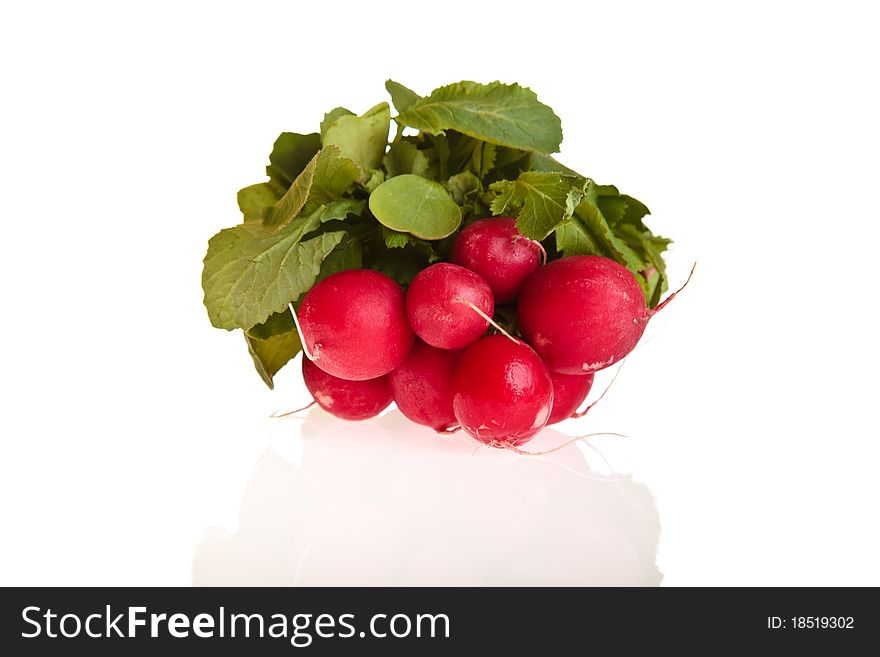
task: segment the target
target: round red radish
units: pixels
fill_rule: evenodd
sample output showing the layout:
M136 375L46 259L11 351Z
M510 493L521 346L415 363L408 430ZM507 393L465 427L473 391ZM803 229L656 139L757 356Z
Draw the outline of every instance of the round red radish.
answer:
M309 353L319 368L332 375L347 380L358 381L376 378L390 372L402 363L412 347L414 335L406 316L405 296L400 286L387 276L374 270L346 270L332 275L315 285L304 297L298 315L302 336Z
M302 360L302 371L305 385L319 406L334 416L348 420L363 420L376 416L392 402L392 394L387 375L367 380L354 381L341 379L325 372L305 356Z
M460 349L473 343L486 332L489 322L474 309L474 307L490 318L494 312L494 299L489 285L477 274L460 266L448 263L436 263L419 272L413 279L406 296L406 305L409 321L416 334L429 345L444 349Z
M571 417L585 400L592 386L594 379L594 373L573 375L550 372L554 392L553 405L548 425L557 423Z
M499 334L483 338L464 352L453 374L451 390L455 416L464 431L478 440L491 446L522 445L536 435L548 423L553 403L553 388L549 372L539 356L525 343Z
M393 397L401 413L413 422L431 427L437 431L443 431L449 429L457 424L453 411L450 387L453 371L461 355L461 350L439 349L417 340L407 358L402 365L388 375Z
M542 249L539 243L521 235L517 229L515 219L507 217L480 219L467 227L457 236L450 253L449 260L478 274L486 280L492 290L496 303L505 303L515 299L529 275L540 267L542 259Z
M532 275L523 287L518 304L518 319L523 336L542 357L551 371L566 374L583 374L603 369L625 357L637 344L651 315L647 308L643 293L636 279L627 269L611 259L595 256L569 256L550 262Z

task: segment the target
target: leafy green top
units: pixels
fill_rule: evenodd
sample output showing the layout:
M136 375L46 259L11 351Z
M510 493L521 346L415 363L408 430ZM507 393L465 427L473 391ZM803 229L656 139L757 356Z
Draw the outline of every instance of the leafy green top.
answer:
M550 154L558 151L563 137L559 117L529 89L515 84L462 82L447 85L423 96L390 79L385 85L395 109L397 129L390 142L391 110L383 101L359 116L341 106L328 111L315 134L282 133L274 144L266 171L268 180L240 189L237 200L243 216L241 224L221 231L209 241L202 279L204 300L212 325L226 329L242 329L257 371L271 389L274 376L301 348L289 308L321 278L345 269L364 267L384 272L405 286L422 268L445 258L460 227L489 214L515 216L521 233L542 243L550 259L577 254L596 254L615 259L636 275L650 307L656 306L667 286L663 254L671 240L654 235L643 222L649 211L644 204L609 185L600 185L558 162ZM498 320L515 333L517 324L511 308L498 307ZM405 134L404 128L414 129L418 134Z

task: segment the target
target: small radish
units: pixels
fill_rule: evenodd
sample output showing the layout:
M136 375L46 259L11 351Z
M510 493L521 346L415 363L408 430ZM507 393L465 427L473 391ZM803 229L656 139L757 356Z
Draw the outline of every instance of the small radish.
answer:
M550 372L554 392L553 405L548 425L557 423L573 416L586 398L592 386L594 379L594 373L573 375Z
M489 319L494 311L494 299L489 285L477 274L460 266L448 263L436 263L419 272L413 279L406 296L406 308L410 324L417 335L428 344L443 349L460 349L472 344L485 333L489 325Z
M386 374L403 363L412 346L414 335L406 316L405 296L399 285L386 275L372 270L359 269L343 271L332 275L317 284L305 295L298 313L298 327L306 356L327 373L346 380L358 381L372 379Z
M551 371L564 374L583 374L603 369L622 359L633 349L641 337L649 320L665 303L653 310L648 311L642 290L634 277L627 269L611 259L595 256L569 256L550 262L532 275L523 287L518 304L518 319L523 336L542 357Z
M457 424L453 411L450 387L454 369L461 355L461 351L435 348L417 339L409 355L402 365L388 375L394 400L402 414L413 422L428 426L439 432L447 431Z
M516 219L507 217L478 220L464 229L454 241L449 260L482 276L492 289L496 303L506 303L516 298L528 276L540 267L544 252L541 244L520 234L516 227Z
M319 406L334 416L347 420L363 420L376 416L392 402L392 393L387 376L361 381L353 381L341 379L325 372L305 356L302 360L303 378L307 388Z
M484 337L464 352L453 374L451 389L455 417L467 434L490 446L503 447L523 445L548 423L553 403L553 387L549 372L539 356L524 342L501 335Z

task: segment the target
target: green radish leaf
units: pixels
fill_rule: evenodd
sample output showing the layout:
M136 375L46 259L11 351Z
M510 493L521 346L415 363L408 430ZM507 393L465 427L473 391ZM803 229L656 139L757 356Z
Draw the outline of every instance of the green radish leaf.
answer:
M270 230L277 230L288 224L299 215L309 197L320 153L312 158L303 170L296 178L289 188L277 203L263 212L263 226Z
M619 242L598 207L589 201L584 200L578 205L575 216L559 228L555 233L556 244L557 250L567 256L576 255L597 255L613 259L622 264L626 264L627 258L620 248Z
M435 251L432 243L428 241L418 238L408 233L397 232L383 226L381 231L385 246L389 249L413 249L419 252L420 256L425 259L425 265L439 261L440 258ZM374 253L378 250L374 248Z
M257 372L270 389L274 389L274 383L273 378L282 367L297 355L301 348L301 343L289 308L280 313L273 313L264 323L259 324L244 332L246 342Z
M274 233L259 224L246 224L222 230L209 241L202 277L205 304L210 320L215 327L230 330L237 328L248 329L267 320L272 313L282 312L287 305L312 286L320 270L321 263L344 237L342 232L325 233L303 242L302 237L320 226L320 215L323 207L309 216L299 218Z
M489 188L497 194L491 205L491 211L496 216L517 211L517 227L522 234L532 239L542 240L571 217L584 195L587 182L583 178L556 173L524 172L514 181L500 181L492 184Z
M266 171L270 179L270 184L280 197L288 188L318 151L321 147L321 139L318 133L304 134L284 132L276 140L270 158L270 163Z
M433 178L430 174L431 164L429 157L412 142L405 139L394 143L384 158L384 166L388 173L388 177L392 177L405 174L412 174L428 178Z
M581 176L577 172L562 164L550 155L543 153L532 153L530 160L529 170L541 172L555 172L575 176Z
M410 107L413 103L421 98L418 94L401 84L389 79L385 82L385 87L392 99L392 103L399 114Z
M351 211L363 207L363 203L352 199L343 199L343 196L353 184L362 178L363 172L353 161L340 155L339 149L334 146L330 146L323 149L316 154L277 203L273 206L264 210L262 222L264 227L270 230L277 230L286 225L302 213L311 214L318 206L327 205L322 221L344 218Z
M426 97L414 101L395 118L398 122L433 135L443 134L446 130L454 130L482 141L523 150L547 153L558 151L562 138L561 122L551 108L540 102L531 90L516 84L508 85L496 82L487 85L464 81L439 88Z
M341 199L355 183L363 181L364 172L354 161L342 155L340 149L334 146L327 146L316 156L315 171L307 202L303 209L306 214L311 214L319 204L330 204Z
M321 223L336 220L343 220L349 215L361 215L367 202L363 200L347 198L329 203L324 209L321 214Z
M449 178L446 183L446 187L455 202L462 206L470 196L481 189L480 179L469 171L465 171Z
M323 136L323 146L334 145L338 147L342 155L352 160L365 170L377 169L381 165L387 144L390 125L390 109L387 103L383 102L368 110L363 116L343 115L336 118L327 128Z
M446 168L448 177L470 169L476 152L481 149L484 143L478 140L458 132L450 131L442 137L448 147Z
M355 116L353 112L343 107L338 107L325 114L320 126L320 137L323 139L327 131L334 122L339 118L343 116Z
M383 242L371 246L368 253L365 253L364 266L384 273L403 287L407 287L418 273L434 261L429 255L430 249L425 249L415 245L410 245L400 248L387 248ZM430 243L422 242L429 247Z
M503 147L498 147L496 151L495 160L493 164L493 168L487 178L489 182L504 180L513 180L529 169L531 154L525 151Z
M403 248L409 245L413 236L408 233L406 233L395 231L383 226L382 228L382 232L385 244L389 249L398 248Z
M360 243L357 239L343 231L342 232L343 238L339 243L322 262L319 273L315 283L319 282L333 274L342 271L361 268L362 264L362 248Z
M472 155L471 168L476 177L481 180L486 177L495 165L498 147L494 144L484 142L475 148Z
M265 182L255 184L240 190L237 195L237 199L239 207L243 214L245 223L257 222L261 222L264 209L272 206L279 200L280 196L271 184Z
M412 174L405 174L388 179L374 190L369 199L369 208L378 221L390 229L411 234L422 239L431 240L441 239L453 233L460 225L462 217L460 208L440 184Z
M363 185L368 194L372 194L378 186L379 187L386 179L386 174L380 169L371 172L370 176Z

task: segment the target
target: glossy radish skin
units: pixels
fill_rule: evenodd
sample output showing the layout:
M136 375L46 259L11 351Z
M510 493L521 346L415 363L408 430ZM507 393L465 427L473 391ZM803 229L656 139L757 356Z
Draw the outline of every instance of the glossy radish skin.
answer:
M437 263L426 268L415 276L407 292L406 305L409 321L416 334L429 345L444 349L460 349L472 344L486 332L489 323L469 306L468 301L490 317L494 314L494 299L490 287L480 276L465 268L449 263Z
M538 243L521 235L516 227L514 218L500 217L479 220L466 227L454 241L449 260L480 275L486 280L493 292L496 303L506 303L516 298L527 278L540 267L542 259L542 251Z
M594 379L594 373L573 375L550 372L554 392L553 405L548 425L557 423L571 417L586 399L592 386Z
M647 309L643 293L637 281L628 270L611 259L595 256L569 256L550 262L532 275L523 287L518 304L518 319L523 336L541 356L551 371L566 374L582 374L601 370L624 358L636 345L643 333L651 314Z
M404 293L398 284L382 273L364 269L343 271L330 276L317 284L305 295L298 313L303 338L316 364L324 371L342 379L357 381L371 379L387 374L403 362L411 349L414 339L414 334L407 320Z
M455 416L464 431L481 442L498 447L522 445L536 435L548 422L553 404L553 388L549 372L539 356L524 342L499 335L484 337L463 353L453 375L451 390Z
M304 357L302 363L303 378L307 388L319 406L334 416L348 420L362 420L372 418L388 407L392 400L391 388L387 376L361 381L353 381L341 379L325 372L309 359Z
M453 372L462 352L458 350L439 349L417 340L409 355L402 365L388 375L393 398L402 414L413 422L430 427L437 431L444 431L458 424L453 413L451 392L450 388Z

